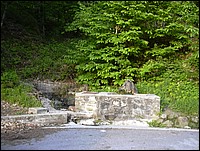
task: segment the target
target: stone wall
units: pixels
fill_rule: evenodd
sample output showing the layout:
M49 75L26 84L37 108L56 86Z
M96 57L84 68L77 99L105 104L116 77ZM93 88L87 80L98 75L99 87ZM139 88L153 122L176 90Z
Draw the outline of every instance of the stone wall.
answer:
M93 119L108 120L116 120L118 121L136 119L154 119L158 118L158 114L160 111L160 97L153 94L143 94L127 95L123 95L114 93L104 92L97 93L93 92L79 92L81 93L76 93L75 98L75 102L76 112L81 112L91 114L95 118Z
M1 126L6 125L8 124L6 123L14 123L18 122L20 123L35 124L39 126L57 125L61 124L65 124L69 122L70 121L74 121L76 119L88 119L92 118L91 116L79 113L77 113L69 111L61 111L57 113L52 113L34 114L19 115L9 116L1 116Z
M69 113L53 113L49 114L45 113L46 114L33 114L21 115L9 116L5 116L1 117L1 121L2 123L11 122L15 122L17 121L21 123L30 123L40 125L46 125L53 124L57 123L55 124L60 124L67 123L68 119L69 121L69 115L70 117Z

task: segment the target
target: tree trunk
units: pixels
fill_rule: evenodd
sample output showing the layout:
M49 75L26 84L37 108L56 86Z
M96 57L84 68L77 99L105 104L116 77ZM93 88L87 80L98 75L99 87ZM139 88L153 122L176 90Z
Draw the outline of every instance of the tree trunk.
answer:
M7 10L7 6L8 6L7 2L5 2L5 8L2 16L1 23L1 28L2 28L5 16Z

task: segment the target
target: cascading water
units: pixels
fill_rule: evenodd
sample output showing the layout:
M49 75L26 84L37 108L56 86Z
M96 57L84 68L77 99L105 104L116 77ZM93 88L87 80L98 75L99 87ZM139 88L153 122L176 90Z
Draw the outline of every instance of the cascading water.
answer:
M69 91L68 87L64 84L54 82L46 81L38 81L34 80L36 81L31 82L31 86L34 87L35 90L38 95L37 97L41 102L43 106L43 107L47 108L49 112L56 112L62 110L67 110L69 106L74 106L75 104L75 97L74 93L70 92Z

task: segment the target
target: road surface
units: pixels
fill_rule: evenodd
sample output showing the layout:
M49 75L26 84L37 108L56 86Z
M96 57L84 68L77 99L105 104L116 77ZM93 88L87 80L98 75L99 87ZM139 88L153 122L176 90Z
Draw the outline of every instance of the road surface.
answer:
M15 140L7 144L1 145L1 150L199 150L199 130L186 129L164 128L149 128L135 127L111 126L82 126L84 125L76 126L66 126L64 127L50 127L52 128L59 129L57 132L46 135L41 138L34 138L27 140ZM45 128L50 128L49 126Z

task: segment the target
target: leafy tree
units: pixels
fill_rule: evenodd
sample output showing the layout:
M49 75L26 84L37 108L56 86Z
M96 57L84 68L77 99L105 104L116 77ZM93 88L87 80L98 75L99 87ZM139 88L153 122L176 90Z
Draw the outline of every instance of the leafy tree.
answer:
M79 11L76 12L74 20L71 24L67 24L66 29L67 32L74 31L81 33L84 39L84 45L80 45L80 52L87 54L84 62L80 63L77 67L79 74L78 80L83 83L87 83L97 88L104 88L110 86L116 86L121 85L124 81L124 79L131 79L136 81L146 79L161 75L169 68L167 63L171 60L181 57L181 55L186 54L193 51L197 51L198 45L197 39L199 30L198 27L198 7L193 2L183 1L99 1L94 3L89 3L79 2Z

